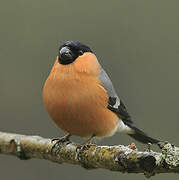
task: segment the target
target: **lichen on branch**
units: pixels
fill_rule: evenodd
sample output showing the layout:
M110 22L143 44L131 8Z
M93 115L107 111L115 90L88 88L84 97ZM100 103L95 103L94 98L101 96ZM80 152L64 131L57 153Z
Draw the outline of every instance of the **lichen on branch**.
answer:
M129 146L118 145L116 146L103 146L91 145L83 149L80 149L78 144L71 142L67 142L60 144L56 145L52 152L51 150L53 145L50 139L43 138L39 136L30 136L15 134L10 133L0 132L0 154L14 155L18 157L23 160L27 160L33 158L44 159L61 164L66 163L79 165L87 169L95 169L100 168L107 169L113 171L117 171L125 173L143 173L146 177L150 177L156 174L161 173L179 173L179 148L174 146L169 143L163 143L161 146L162 152L146 151L142 152L137 149L133 144Z

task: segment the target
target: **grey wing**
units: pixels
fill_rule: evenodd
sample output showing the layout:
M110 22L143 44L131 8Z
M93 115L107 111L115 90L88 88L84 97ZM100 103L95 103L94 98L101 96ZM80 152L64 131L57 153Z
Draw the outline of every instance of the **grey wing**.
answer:
M117 114L124 122L125 124L125 122L132 123L131 117L130 116L124 104L119 98L117 95L117 94L111 81L104 69L100 66L99 80L101 81L102 85L107 92L109 97L108 104L108 109L109 109Z

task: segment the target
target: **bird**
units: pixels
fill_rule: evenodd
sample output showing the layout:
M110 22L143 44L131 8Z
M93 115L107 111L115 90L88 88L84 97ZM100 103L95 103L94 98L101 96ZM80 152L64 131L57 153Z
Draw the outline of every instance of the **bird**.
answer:
M92 49L86 45L78 41L73 41L69 40L60 46L55 62L49 75L44 84L42 95L44 105L51 118L56 124L61 129L67 133L64 137L52 139L58 141L56 143L68 141L71 136L77 136L86 138L87 140L83 145L90 144L94 138L101 138L113 136L117 132L126 134L138 141L145 144L151 143L152 144L158 144L160 141L147 135L144 131L136 127L123 102L119 97L108 75L102 67Z

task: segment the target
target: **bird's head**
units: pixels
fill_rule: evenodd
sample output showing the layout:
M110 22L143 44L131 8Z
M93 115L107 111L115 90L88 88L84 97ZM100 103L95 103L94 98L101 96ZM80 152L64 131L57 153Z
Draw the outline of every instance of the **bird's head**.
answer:
M75 61L78 57L83 55L84 53L89 52L93 53L93 51L87 46L77 41L68 41L66 42L62 45L61 45L59 49L58 60L60 64L67 65Z

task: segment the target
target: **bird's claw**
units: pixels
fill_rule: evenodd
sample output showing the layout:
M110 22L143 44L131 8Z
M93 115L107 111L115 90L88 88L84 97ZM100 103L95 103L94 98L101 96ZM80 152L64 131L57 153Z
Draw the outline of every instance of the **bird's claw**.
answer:
M64 136L60 138L54 138L50 141L52 142L56 141L52 147L51 150L51 152L52 154L53 150L56 146L57 144L59 146L66 142L69 142L70 144L69 136L71 136L67 134L67 135Z
M94 133L86 142L77 146L76 151L82 151L89 148L92 144L93 145L92 141L96 135Z
M93 143L86 143L82 144L79 144L76 149L77 153L78 151L82 151L88 149L89 149L92 144Z

